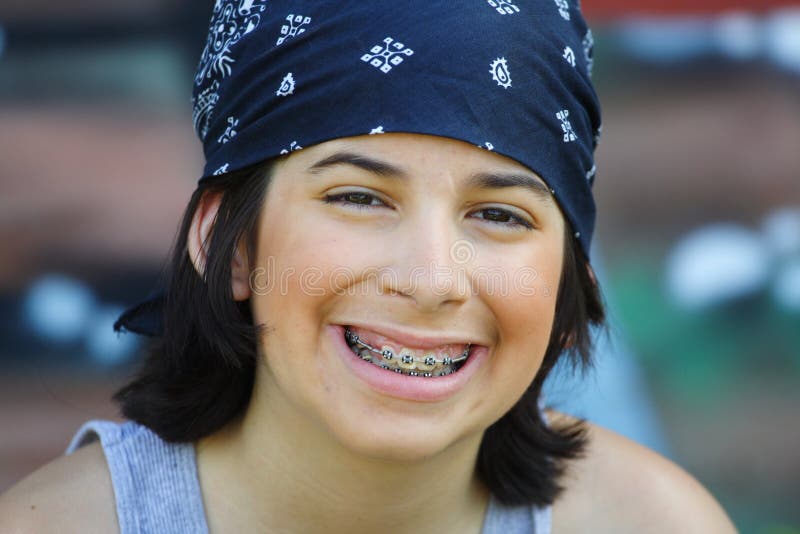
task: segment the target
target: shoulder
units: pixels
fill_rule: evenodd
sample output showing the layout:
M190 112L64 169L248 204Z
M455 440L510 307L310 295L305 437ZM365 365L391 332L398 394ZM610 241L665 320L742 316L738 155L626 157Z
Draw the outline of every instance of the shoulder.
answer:
M114 494L110 475L102 448L98 441L79 449L71 455L60 457L31 474L0 496L0 532L24 534L31 533L70 532L98 533L118 532Z
M669 533L673 532L713 534L736 533L735 528L720 505L702 485L684 470L664 457L614 432L587 422L589 442L585 457L569 463L562 484L566 490L553 506L553 518L554 532L584 532L591 526L591 532ZM549 410L548 415L554 425L567 424L576 421L572 416Z

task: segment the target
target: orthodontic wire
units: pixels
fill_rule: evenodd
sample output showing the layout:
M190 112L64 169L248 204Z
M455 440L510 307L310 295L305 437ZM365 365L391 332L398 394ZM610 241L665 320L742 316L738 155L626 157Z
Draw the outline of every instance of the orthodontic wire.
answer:
M432 356L428 356L421 360L416 358L411 357L409 361L409 355L402 355L403 363L419 363L429 365L441 364L446 365L463 361L467 359L471 345L469 342L465 349L459 357L454 358L444 357L441 361ZM385 360L392 360L395 355L390 349L384 351L373 347L365 342L361 341L358 335L347 329L345 335L348 340L352 342L360 345L377 354L380 354Z

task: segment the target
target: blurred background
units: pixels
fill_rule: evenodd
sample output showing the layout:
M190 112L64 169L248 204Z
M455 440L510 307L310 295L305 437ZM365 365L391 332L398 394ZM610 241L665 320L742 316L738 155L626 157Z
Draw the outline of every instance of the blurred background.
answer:
M690 471L719 499L743 533L800 534L800 155L800 3L770 0L638 0L583 0L583 9L595 33L594 79L603 104L604 130L597 154L598 231L594 254L608 304L613 340L598 342L597 371L580 379L563 370L548 384L551 403L614 429L663 453ZM202 170L202 154L192 129L190 99L194 67L204 44L212 0L74 0L68 3L3 0L0 8L0 491L63 451L75 430L88 418L119 418L109 398L135 367L142 345L135 335L116 335L110 327L120 311L150 292L159 278L184 207Z

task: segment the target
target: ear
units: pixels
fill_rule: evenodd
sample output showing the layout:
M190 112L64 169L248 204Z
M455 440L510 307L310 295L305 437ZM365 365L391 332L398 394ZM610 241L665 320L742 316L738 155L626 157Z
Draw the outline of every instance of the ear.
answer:
M187 238L187 251L191 261L200 276L204 276L208 253L208 248L222 198L222 192L214 192L208 191L203 194L194 214ZM240 241L237 245L231 264L231 279L233 298L238 301L245 300L250 297L249 274L249 264L244 243Z

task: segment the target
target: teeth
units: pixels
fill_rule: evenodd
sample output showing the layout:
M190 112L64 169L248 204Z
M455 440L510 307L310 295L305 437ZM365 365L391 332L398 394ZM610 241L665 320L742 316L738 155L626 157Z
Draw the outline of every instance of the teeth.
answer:
M421 370L430 372L435 368L436 364L436 359L433 355L429 355L424 358L424 363L417 362L416 367Z
M418 364L414 361L414 357L412 353L406 349L401 349L399 357L397 364L400 368L408 370L412 370L417 368Z
M373 359L371 363L386 370L404 374L411 376L421 376L426 377L443 376L454 373L455 369L452 365L443 368L427 370L416 369L407 367L409 364L403 364L399 358L395 358L392 362L388 363L387 362ZM418 362L416 365L419 366Z
M439 361L433 352L423 356L418 356L411 349L401 348L399 354L395 354L392 348L387 345L383 345L380 350L360 340L356 334L346 330L345 337L352 351L362 359L386 370L410 376L419 376L428 377L445 376L456 372L467 358L469 346L463 352L456 357L444 356Z
M384 361L400 361L404 368L414 368L426 370L431 370L438 364L447 366L456 362L460 362L466 360L469 350L469 344L462 353L455 357L443 356L443 360L437 360L436 356L432 353L424 356L417 356L415 352L410 349L402 348L399 354L395 354L394 350L388 345L383 345L380 350L370 346L349 333L345 335L350 345L358 345L374 353L379 353ZM416 367L407 367L412 364Z

